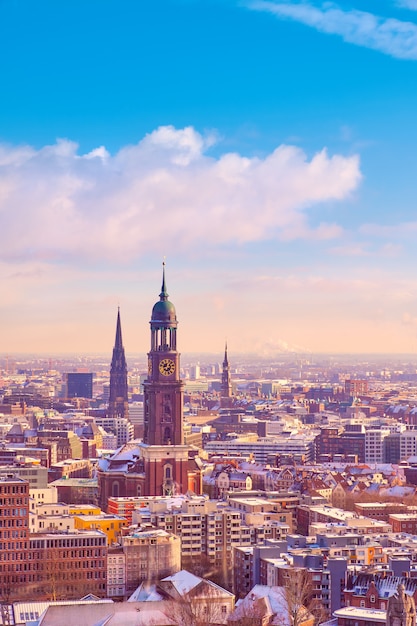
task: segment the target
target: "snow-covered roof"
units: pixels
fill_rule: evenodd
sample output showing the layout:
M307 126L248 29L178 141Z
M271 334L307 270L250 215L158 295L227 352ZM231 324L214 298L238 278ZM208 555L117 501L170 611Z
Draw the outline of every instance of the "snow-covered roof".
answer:
M233 624L233 618L238 618L247 615L257 615L262 614L262 616L272 618L271 624L278 624L281 626L290 626L291 624L285 593L285 589L282 587L261 585L255 585L243 600L238 601L231 621Z
M162 578L162 582L171 582L174 586L180 595L184 595L188 593L199 584L200 584L203 579L191 573L186 570L182 570L174 574L163 579Z
M148 607L142 603L134 602L123 602L110 605L100 605L80 606L75 604L67 606L53 606L49 607L37 623L40 626L68 626L68 624L79 624L83 626L149 626L152 624L158 624L158 626L178 626L177 622L168 616L163 604L156 608Z
M132 594L127 601L130 602L156 602L160 601L164 599L161 593L158 592L156 585L150 585L146 582L142 582L138 587Z

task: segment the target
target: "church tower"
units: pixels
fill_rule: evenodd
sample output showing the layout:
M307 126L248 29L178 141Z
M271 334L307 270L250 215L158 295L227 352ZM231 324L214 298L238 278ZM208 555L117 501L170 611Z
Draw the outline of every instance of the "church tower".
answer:
M110 373L110 388L109 403L107 413L107 417L116 418L129 418L128 399L127 366L122 338L120 315L120 309L118 309L116 328L115 344L113 350Z
M232 390L227 350L227 344L226 342L223 364L222 376L220 392L221 398L220 404L221 408L230 408L232 401Z
M148 495L172 495L180 493L186 493L190 486L189 475L189 446L184 444L183 433L183 383L180 378L180 356L177 350L177 321L175 307L168 299L165 276L165 263L163 265L162 287L158 302L154 305L150 322L151 336L151 348L148 354L148 377L144 384L144 445L141 452L146 480L144 492ZM200 494L200 486L197 482L193 490Z
M148 377L144 384L144 443L151 445L183 445L183 383L180 379L180 356L177 350L177 321L175 307L168 299L165 276L165 265L163 265L162 287L158 302L154 305L150 322L151 332L151 348L148 354Z
M191 491L197 494L202 494L202 471L198 456L198 450L184 444L183 433L183 383L180 378L180 356L177 350L177 321L175 307L169 300L166 285L164 263L163 270L161 294L153 308L150 323L151 345L148 354L148 376L144 384L144 443L130 442L110 458L100 459L98 475L100 504L103 508L107 508L107 501L110 496L124 497L153 496L183 494ZM120 319L118 314L116 341L112 364L112 379L116 392L111 398L115 406L123 407L126 375L126 365L121 338ZM124 372L124 376L117 377L116 372ZM126 459L131 460L126 469Z

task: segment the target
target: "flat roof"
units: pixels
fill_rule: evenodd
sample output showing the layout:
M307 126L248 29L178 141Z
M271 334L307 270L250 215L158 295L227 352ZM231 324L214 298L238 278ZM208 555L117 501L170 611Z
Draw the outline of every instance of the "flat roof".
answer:
M364 608L350 606L335 610L333 616L340 618L355 619L353 618L364 619L376 622L386 623L386 611L378 609Z

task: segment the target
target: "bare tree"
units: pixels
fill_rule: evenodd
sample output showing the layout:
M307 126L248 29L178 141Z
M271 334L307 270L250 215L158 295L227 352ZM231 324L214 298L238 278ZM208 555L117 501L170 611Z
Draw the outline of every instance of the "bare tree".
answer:
M284 585L282 593L287 606L288 620L291 626L301 626L301 624L310 623L319 624L327 618L326 613L320 598L317 598L315 592L312 581L311 574L308 570L301 568L290 568L285 571Z
M247 604L242 606L239 611L240 606L229 618L227 622L228 626L262 626L267 625L270 621L271 616L265 611L265 604L262 599L256 599L250 606Z
M169 602L169 607L165 612L166 616L173 620L178 626L216 626L226 624L227 616L228 612L226 602L220 594L216 593L216 589L204 587L205 588L189 592Z

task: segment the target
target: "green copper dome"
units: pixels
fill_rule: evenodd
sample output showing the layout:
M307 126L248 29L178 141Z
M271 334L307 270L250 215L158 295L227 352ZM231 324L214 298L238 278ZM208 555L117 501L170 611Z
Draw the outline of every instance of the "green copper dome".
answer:
M152 321L161 321L172 322L176 321L176 312L175 307L172 303L167 300L163 300L157 302L154 306L152 312Z
M163 263L163 273L162 286L160 295L160 299L154 306L152 311L152 315L151 322L176 322L176 312L175 307L168 299L168 295L166 287L165 274L165 263Z

